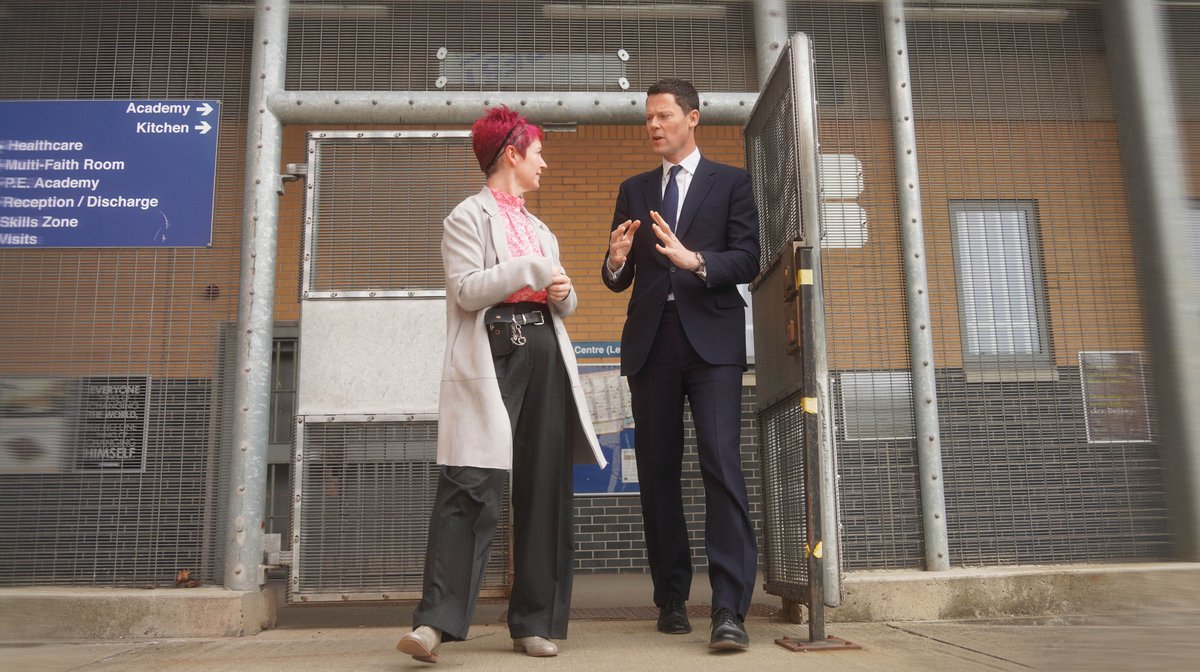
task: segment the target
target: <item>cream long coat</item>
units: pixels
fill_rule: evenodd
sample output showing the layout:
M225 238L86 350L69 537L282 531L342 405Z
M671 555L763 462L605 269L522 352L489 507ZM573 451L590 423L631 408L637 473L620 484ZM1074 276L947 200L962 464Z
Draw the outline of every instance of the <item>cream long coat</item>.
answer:
M526 285L540 290L550 285L553 265L561 265L556 238L545 224L525 211L534 228L545 256L511 257L507 248L505 222L496 201L486 185L479 193L462 201L444 221L442 248L447 284L447 338L439 401L438 440L438 464L511 470L513 445L511 424L503 402L483 321L484 311ZM574 290L562 301L551 301L551 318L570 381L577 415L569 433L574 462L606 463L597 441L579 378L574 351L561 319L572 314L578 302Z

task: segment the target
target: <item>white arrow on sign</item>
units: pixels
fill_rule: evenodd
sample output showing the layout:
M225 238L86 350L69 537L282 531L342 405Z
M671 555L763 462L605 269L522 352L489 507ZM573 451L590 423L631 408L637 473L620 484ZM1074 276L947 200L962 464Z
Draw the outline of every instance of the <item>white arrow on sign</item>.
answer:
M206 102L201 105L196 109L201 112L202 116L208 116L212 112L213 108Z
M205 134L211 130L211 126L206 121L202 121L202 122L194 127L199 130L200 134Z

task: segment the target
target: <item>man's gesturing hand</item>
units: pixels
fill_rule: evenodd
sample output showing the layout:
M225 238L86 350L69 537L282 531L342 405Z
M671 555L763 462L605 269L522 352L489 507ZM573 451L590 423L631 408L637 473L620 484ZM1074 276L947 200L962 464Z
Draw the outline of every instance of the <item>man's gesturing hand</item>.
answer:
M700 265L700 261L695 252L685 248L666 223L658 212L651 210L652 228L660 243L656 245L657 251L667 257L675 266L689 271L697 269Z
M608 260L609 268L615 272L625 264L630 249L632 245L634 235L641 224L640 220L627 220L611 231Z

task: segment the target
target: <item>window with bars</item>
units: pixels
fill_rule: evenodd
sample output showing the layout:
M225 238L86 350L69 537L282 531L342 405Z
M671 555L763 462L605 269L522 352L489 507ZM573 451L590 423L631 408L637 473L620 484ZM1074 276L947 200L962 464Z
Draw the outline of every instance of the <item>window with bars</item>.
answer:
M291 434L296 399L297 379L297 354L298 346L297 327L276 328L276 335L273 341L270 405L270 429L269 444L283 446L290 454ZM272 462L289 461L290 456L285 453L284 459L271 459Z
M980 381L1053 379L1054 372L1051 360L1049 332L1036 220L1036 203L1031 200L962 200L950 202L952 231L964 367L970 380Z
M298 344L298 327L294 324L276 324L273 342L272 354L269 432L266 532L282 534L282 549L291 549L290 519L292 494L291 465L291 447L297 384Z

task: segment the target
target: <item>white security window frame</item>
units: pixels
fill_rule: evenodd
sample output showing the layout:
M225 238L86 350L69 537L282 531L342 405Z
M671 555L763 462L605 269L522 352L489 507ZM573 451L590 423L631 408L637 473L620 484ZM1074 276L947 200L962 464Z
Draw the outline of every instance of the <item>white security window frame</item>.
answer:
M1058 379L1053 362L1037 213L1036 201L1021 199L966 199L949 201L951 230L954 255L963 365L968 382L1033 381Z
M911 440L915 438L915 425L912 406L912 375L910 371L840 371L839 376L841 392L841 427L845 441Z
M310 133L308 141L309 173L309 187L306 191L306 219L304 225L304 238L303 261L301 267L301 299L377 299L400 298L445 298L445 287L430 287L410 289L318 291L314 289L318 263L316 241L321 231L318 213L321 195L318 186L311 181L320 175L322 141L344 139L369 142L373 140L408 138L471 138L471 131L323 131ZM440 230L440 224L435 227Z

